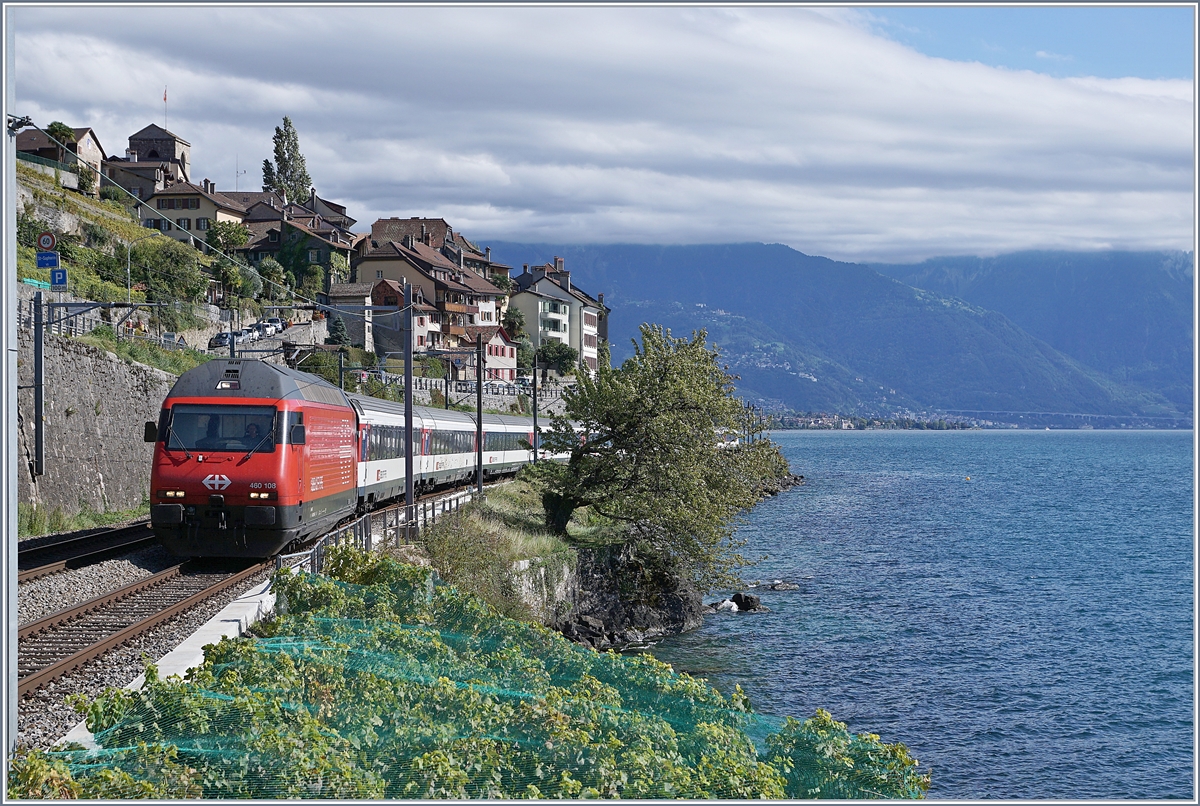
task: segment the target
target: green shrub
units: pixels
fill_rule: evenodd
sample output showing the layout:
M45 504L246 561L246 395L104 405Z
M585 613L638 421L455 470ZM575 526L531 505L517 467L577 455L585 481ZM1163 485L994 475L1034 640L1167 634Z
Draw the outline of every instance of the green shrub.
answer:
M556 798L569 797L672 798L921 797L930 783L901 745L883 745L873 734L850 735L823 712L803 723L756 716L740 688L727 698L709 685L647 655L624 656L585 649L540 626L507 619L473 595L435 583L430 571L342 546L327 552L328 576L277 572L273 578L280 616L256 627L256 637L227 638L205 648L205 661L186 678L161 679L151 663L141 691L110 688L93 701L74 699L100 749L88 751L78 746L17 756L9 766L9 797L128 798ZM765 745L757 747L750 734L765 735Z

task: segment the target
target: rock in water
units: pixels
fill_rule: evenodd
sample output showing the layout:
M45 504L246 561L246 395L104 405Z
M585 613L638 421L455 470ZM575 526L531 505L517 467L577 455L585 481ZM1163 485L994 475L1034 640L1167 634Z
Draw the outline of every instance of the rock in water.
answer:
M731 601L737 606L738 611L753 611L761 608L761 602L760 598L756 596L738 592L731 597Z

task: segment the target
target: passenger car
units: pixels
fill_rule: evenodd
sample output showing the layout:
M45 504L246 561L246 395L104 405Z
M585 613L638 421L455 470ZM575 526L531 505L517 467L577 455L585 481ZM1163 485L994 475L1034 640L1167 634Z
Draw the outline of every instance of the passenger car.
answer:
M269 557L292 543L326 532L342 520L405 495L404 408L402 404L344 392L314 375L256 360L214 359L181 375L164 402L158 423L146 422L146 441L155 443L151 472L151 526L162 545L177 556ZM414 406L412 459L416 489L471 481L477 472L475 417L461 412ZM533 458L531 418L484 414L482 474L488 478L514 472Z

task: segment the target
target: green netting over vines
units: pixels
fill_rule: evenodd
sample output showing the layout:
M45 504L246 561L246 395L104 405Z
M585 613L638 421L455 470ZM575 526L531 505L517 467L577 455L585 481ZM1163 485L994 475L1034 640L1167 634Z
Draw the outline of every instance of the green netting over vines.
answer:
M9 780L8 797L167 798L455 798L554 797L696 798L921 797L929 784L903 746L852 733L822 710L806 721L769 719L753 713L740 689L727 699L704 681L679 673L651 657L596 653L539 626L502 618L488 605L451 587L434 585L431 572L343 547L330 552L326 576L277 573L278 617L259 626L257 637L226 640L207 648L205 663L186 677L161 680L151 668L141 692L110 690L88 706L87 721L100 748L35 752L15 760Z

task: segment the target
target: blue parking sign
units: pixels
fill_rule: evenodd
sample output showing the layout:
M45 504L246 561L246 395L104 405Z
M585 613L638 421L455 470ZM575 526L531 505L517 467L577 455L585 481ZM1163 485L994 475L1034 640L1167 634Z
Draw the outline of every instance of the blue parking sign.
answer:
M38 251L36 255L38 268L44 268L57 269L59 266L59 253L52 251Z
M51 272L51 290L56 292L61 291L66 291L68 282L67 270L64 268L54 268Z

